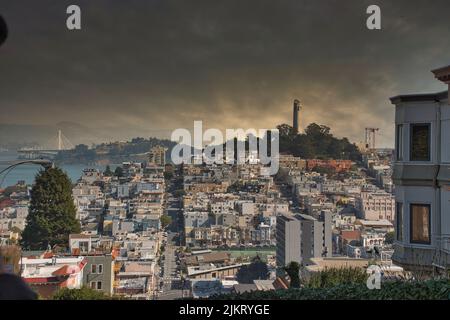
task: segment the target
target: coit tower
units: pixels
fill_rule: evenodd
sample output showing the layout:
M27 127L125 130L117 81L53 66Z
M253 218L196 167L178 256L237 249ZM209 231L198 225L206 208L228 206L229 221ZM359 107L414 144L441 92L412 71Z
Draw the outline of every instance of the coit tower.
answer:
M300 101L296 99L294 100L293 109L293 128L295 133L298 133L299 131L299 112L301 108Z

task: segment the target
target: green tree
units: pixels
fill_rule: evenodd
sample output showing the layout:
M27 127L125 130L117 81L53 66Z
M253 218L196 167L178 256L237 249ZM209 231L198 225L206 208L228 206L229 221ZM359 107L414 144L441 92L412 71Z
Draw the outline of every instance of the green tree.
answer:
M165 171L164 174L164 178L167 180L169 180L173 178L174 174L172 171Z
M264 280L268 279L269 275L267 264L261 260L261 259L258 255L252 259L252 261L249 265L245 265L240 268L236 275L236 278L239 283L253 283L253 280Z
M114 172L114 175L120 178L121 177L123 177L124 173L122 167L118 166L118 168L117 166Z
M295 134L292 127L286 124L276 126L279 131L279 147L281 153L287 153L307 159L317 158L320 159L349 159L355 161L361 160L361 154L356 145L349 142L347 138L338 139L331 134L331 129L326 126L312 123L305 129L305 133L301 134Z
M284 268L290 279L290 287L293 288L300 288L300 278L299 274L300 270L300 266L297 262L293 261L292 261Z
M44 249L49 245L68 246L68 238L70 233L76 233L80 232L80 224L76 217L76 210L72 193L72 185L70 180L66 174L59 168L51 168L44 171L40 171L36 177L35 184L31 191L31 198L29 210L29 214L26 220L26 226L22 234L22 247L33 250Z
M389 232L385 234L385 243L389 244L393 244L394 242L395 236L395 232L391 231L393 232Z
M105 169L104 174L105 176L109 177L113 175L113 171L112 173L110 166L108 164Z
M160 218L161 225L163 229L165 228L172 223L172 218L170 216L166 215L162 215Z

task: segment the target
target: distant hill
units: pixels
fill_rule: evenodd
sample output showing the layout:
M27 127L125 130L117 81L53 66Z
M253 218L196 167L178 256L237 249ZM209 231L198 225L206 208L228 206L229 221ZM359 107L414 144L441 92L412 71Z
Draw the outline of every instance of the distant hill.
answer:
M148 153L153 146L159 145L164 146L168 149L166 153L166 158L168 162L170 158L170 152L175 144L176 143L166 139L150 138L144 138L138 137L126 142L120 142L102 143L90 148L84 144L79 144L72 150L60 151L56 157L55 160L60 163L100 163L105 164L114 163L116 164L125 161L143 161L148 159Z

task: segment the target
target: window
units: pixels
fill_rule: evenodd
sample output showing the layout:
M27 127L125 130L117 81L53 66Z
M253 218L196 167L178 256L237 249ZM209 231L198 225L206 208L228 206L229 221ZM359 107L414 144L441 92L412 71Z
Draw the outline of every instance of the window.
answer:
M80 241L79 243L79 247L80 253L87 253L89 250L89 242L87 241Z
M402 241L403 239L403 203L398 202L397 204L396 202L396 238L398 241Z
M97 265L93 264L91 266L91 273L95 274L96 272L97 274Z
M98 266L98 273L101 274L103 273L103 266L104 265L100 264Z
M102 288L102 282L100 281L91 281L90 284L90 288L96 290L101 290Z
M431 141L430 128L430 124L411 124L410 129L411 133L410 134L410 161L430 161L430 147Z
M430 226L431 224L430 205L426 204L411 204L410 209L410 243L427 244L431 244L431 230Z
M402 160L403 156L403 124L399 124L397 125L396 140L396 156L397 160Z

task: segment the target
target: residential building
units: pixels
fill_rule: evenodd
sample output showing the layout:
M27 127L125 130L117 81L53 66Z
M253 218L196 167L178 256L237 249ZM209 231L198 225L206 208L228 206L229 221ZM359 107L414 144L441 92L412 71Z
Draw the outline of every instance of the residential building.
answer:
M277 217L276 239L277 243L277 250L276 254L277 266L281 268L294 261L302 265L307 265L311 263L311 258L320 257L331 257L332 253L331 226L331 217L329 213L325 213L318 219L308 215L300 214L290 216L288 215L281 215Z
M393 178L395 186L396 210L396 233L395 250L392 260L406 268L426 270L446 270L450 265L450 111L448 91L438 93L402 95L391 98L391 102L395 105L396 144ZM450 65L433 71L435 77L448 85L450 81Z
M391 194L381 190L376 192L366 191L362 191L360 196L356 202L356 207L359 211L361 218L367 220L380 220L385 219L390 221L394 221L395 213L395 197Z

